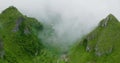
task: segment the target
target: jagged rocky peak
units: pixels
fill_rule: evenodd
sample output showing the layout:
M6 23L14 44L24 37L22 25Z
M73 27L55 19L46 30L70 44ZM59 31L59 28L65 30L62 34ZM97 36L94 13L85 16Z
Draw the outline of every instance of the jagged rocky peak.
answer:
M106 27L110 22L114 23L118 22L117 23L119 22L117 19L113 14L110 14L100 22L99 26L104 27Z

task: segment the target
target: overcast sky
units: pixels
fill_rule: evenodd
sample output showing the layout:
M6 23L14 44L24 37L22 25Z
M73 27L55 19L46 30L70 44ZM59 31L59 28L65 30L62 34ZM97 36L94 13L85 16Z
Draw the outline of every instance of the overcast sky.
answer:
M69 39L65 41L71 40L69 41L75 40L80 36L82 36L82 34L85 34L92 30L98 23L101 19L105 18L108 14L112 13L114 15L120 20L120 0L0 0L0 12L2 11L6 8L10 6L14 6L18 8L22 13L28 16L34 17L43 22L50 23L55 25L53 26L59 38L62 38L59 40L67 39ZM65 36L64 38L62 37ZM57 23L54 23L55 22Z
M0 0L0 11L1 11L8 7L12 5L16 7L22 12L24 12L24 14L26 14L30 16L31 16L31 15L36 17L36 14L38 17L38 14L42 14L46 12L45 10L47 9L51 11L57 12L63 14L65 15L63 16L67 16L71 15L76 16L78 17L78 14L80 18L81 17L82 20L85 16L85 18L90 18L88 17L92 18L89 16L95 16L94 18L98 20L99 19L100 19L104 17L108 14L111 13L115 15L116 17L120 19L120 0ZM85 21L87 21L86 19ZM98 17L99 16L101 17Z

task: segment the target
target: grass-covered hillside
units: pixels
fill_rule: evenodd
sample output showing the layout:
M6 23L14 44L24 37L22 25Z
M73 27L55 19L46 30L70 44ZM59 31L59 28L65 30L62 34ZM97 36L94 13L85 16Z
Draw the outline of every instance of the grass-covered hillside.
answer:
M70 63L120 63L120 59L119 61L120 55L120 22L111 14L109 15L99 23L98 27L86 36L79 42L78 43L75 47L73 47L70 53Z
M34 18L28 17L21 14L15 7L12 6L8 8L3 11L0 15L0 63L53 63L51 59L53 59L54 58L52 54L46 49L45 48L42 44L40 39L38 37L40 31L42 31L43 27L41 23L39 22Z
M111 14L101 21L95 29L87 35L83 37L83 39L79 41L75 44L72 44L75 46L69 51L61 52L60 47L50 47L55 44L52 42L52 37L50 37L54 31L50 26L43 27L43 25L34 18L28 17L19 12L15 7L11 6L10 7L4 10L0 15L0 63L120 63L119 59L120 57L120 22ZM45 40L50 43L53 43L50 45L45 42L42 42ZM48 29L48 31L45 31L45 29ZM42 38L43 40L39 39ZM48 45L45 45L46 44Z

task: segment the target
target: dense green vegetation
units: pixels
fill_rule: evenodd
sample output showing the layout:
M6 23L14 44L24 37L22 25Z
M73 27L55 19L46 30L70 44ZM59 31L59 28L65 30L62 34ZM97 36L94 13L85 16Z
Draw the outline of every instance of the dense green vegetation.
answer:
M78 42L76 46L71 49L70 56L70 63L120 63L119 59L120 57L120 38L119 40L120 34L120 22L111 14L109 15L99 23L98 27L95 27L97 28L83 38L80 42Z
M43 27L41 23L39 22L34 18L28 17L21 14L15 7L12 6L8 8L3 11L0 15L0 54L1 60L0 58L0 63L53 63L53 60L52 59L56 57L49 51L49 50L45 48L43 44L42 44L40 39L38 37L40 31L42 31Z
M48 37L49 38L52 34L53 35L54 30L50 27L52 26L45 26L46 28L42 27L44 26L34 18L28 17L24 15L21 14L15 7L11 6L3 11L0 15L0 63L119 63L120 53L120 47L119 49L120 42L119 36L120 38L120 23L112 14L108 15L105 19L103 19L95 29L87 35L83 37L84 38L77 41L76 44L72 44L74 45L70 51L60 52L62 51L58 48L60 47L53 47L51 46L55 44L49 45L50 44L44 45L47 43L42 41L44 41L44 40L49 41ZM39 38L44 38L42 37L47 37L42 40ZM44 29L49 29L49 31L45 31Z

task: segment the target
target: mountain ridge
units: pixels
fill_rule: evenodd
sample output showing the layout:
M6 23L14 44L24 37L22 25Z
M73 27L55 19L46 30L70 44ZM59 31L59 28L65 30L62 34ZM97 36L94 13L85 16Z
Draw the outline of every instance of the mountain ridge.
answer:
M120 38L119 40L120 34L120 23L118 20L114 15L110 14L102 20L100 22L96 28L92 31L77 42L77 44L73 44L73 48L69 51L61 53L61 54L57 55L54 50L51 51L44 46L39 36L41 36L39 33L44 29L43 24L34 18L23 15L16 7L12 6L11 6L6 9L0 14L0 63L57 63L55 62L60 63L119 63L120 53Z
M120 29L119 31L120 27L120 22L111 14L109 15L104 19L102 20L101 21L96 28L82 39L76 47L75 46L70 54L70 58L72 59L70 63L88 63L86 62L93 63L114 63L112 62L117 63L119 63L119 59L118 59L120 56L120 55L117 55L119 54L120 50L119 52L120 48L119 49L120 42L119 44L120 40L119 38L120 36L120 31L119 33ZM119 53L117 54L115 53ZM72 58L73 57L75 58Z
M0 63L29 63L33 62L32 56L34 57L39 55L41 50L43 49L43 46L41 42L40 41L40 40L37 35L41 30L42 26L43 25L34 18L31 18L23 15L17 10L18 9L12 6L11 6L9 7L3 11L0 15L0 27L1 25L0 32L0 36L2 40L1 44L3 43L5 45L0 45L3 46L0 49L3 49L0 52L1 60L0 58Z
M104 27L106 27L111 21L113 23L118 22L116 23L120 22L118 20L113 14L109 14L107 17L102 20L101 21L99 24L99 26ZM115 20L112 20L113 19Z

